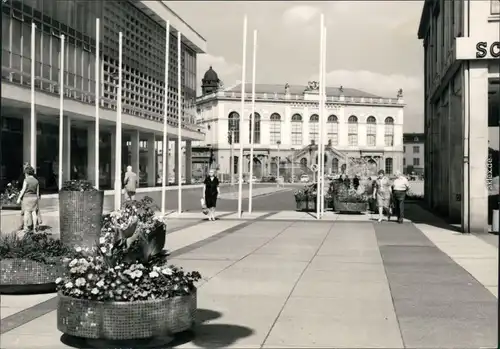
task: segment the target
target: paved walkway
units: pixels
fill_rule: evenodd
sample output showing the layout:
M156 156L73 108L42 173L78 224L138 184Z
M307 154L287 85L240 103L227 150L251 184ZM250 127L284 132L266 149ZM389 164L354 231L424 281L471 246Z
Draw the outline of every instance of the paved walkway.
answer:
M237 220L234 212L225 212L226 216L215 222L205 222L195 218L171 218L167 244L172 253L172 263L201 272L205 279L199 285L198 308L198 325L194 339L177 339L173 346L185 348L295 348L300 347L321 348L497 348L497 336L498 248L475 236L465 236L433 224L409 223L402 224L336 220L319 222L295 217L286 219L290 213L254 213L252 218ZM60 342L61 333L56 330L55 295L37 296L2 296L2 330L1 347L7 349L68 348Z

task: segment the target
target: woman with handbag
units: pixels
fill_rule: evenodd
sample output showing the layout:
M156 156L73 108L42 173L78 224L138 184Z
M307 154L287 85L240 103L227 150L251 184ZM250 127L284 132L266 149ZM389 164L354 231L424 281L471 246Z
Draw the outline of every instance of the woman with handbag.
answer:
M38 227L38 205L40 196L39 187L39 181L34 177L35 171L31 166L27 166L24 171L25 173L25 177L22 188L17 201L21 205L23 214L23 227L25 232L29 231L31 227L33 227L33 231L37 231Z
M219 185L219 181L217 177L215 177L215 171L212 169L210 169L209 174L206 178L204 182L203 195L203 199L205 203L206 207L209 211L208 213L208 217L210 221L215 221L215 210L216 206L217 198L220 192Z
M373 194L373 198L377 200L378 211L379 215L378 222L382 222L384 210L385 210L388 216L388 220L390 220L391 191L391 185L389 179L385 176L385 172L381 169L378 173L378 177L376 181L375 189Z

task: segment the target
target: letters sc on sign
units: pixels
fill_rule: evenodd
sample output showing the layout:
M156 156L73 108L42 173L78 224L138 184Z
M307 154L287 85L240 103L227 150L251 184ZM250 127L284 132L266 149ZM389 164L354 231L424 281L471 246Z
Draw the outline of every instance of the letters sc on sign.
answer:
M479 58L484 58L488 56L488 52L490 54L491 58L499 58L500 56L500 41L496 41L491 43L489 46L487 42L481 41L476 44L476 58L481 59Z

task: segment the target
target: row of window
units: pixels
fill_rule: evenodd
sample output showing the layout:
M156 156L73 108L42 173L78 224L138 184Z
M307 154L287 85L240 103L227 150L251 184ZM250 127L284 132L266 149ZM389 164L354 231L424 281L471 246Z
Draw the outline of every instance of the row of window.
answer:
M413 158L412 160L413 166L420 166L420 158ZM403 158L403 166L406 166L406 158Z
M299 114L293 114L291 121L291 141L292 145L303 145L303 137L302 116ZM273 113L270 117L270 144L278 144L281 140L281 116L277 113ZM329 143L334 146L338 145L338 119L336 115L330 115L327 120L327 138ZM232 134L233 143L240 143L240 115L236 112L231 112L228 117L228 129ZM348 145L353 146L358 146L358 118L352 114L348 119ZM319 142L319 116L316 114L312 114L309 120L309 138L310 142ZM394 119L388 116L385 120L385 127L384 142L385 146L393 146L394 140ZM367 118L367 146L376 146L376 121L375 117L371 116ZM255 144L260 144L261 124L261 115L255 112L254 119L254 126L253 139L248 139ZM250 122L249 127L249 135L252 135L252 125Z
M414 154L419 154L420 152L420 147L418 146L413 146L412 149ZM403 146L403 152L406 152L406 146Z

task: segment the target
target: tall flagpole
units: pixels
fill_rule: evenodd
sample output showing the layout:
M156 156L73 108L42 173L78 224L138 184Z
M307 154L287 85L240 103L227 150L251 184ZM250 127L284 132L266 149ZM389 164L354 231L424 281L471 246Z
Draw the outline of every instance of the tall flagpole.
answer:
M168 157L168 139L167 135L168 117L168 94L169 60L169 49L170 27L169 20L167 20L166 23L165 56L165 63L164 86L164 109L163 130L162 153L162 183L161 206L161 214L164 215L166 210L166 191L167 173L168 169L167 165Z
M250 125L251 123L250 131L250 164L249 185L248 212L251 213L252 211L252 204L253 174L253 166L254 146L255 138L254 140L255 128L255 95L256 73L256 62L257 40L257 30L254 30L253 34L253 56L252 79L252 93L251 112L251 116Z
M64 122L64 62L65 36L61 34L60 39L60 61L59 84L59 148L58 175L58 185L59 191L62 187L63 179L63 152Z
M121 193L122 181L121 177L122 157L122 69L123 41L123 36L122 32L119 32L119 58L118 77L117 100L117 117L116 122L115 151L115 183L114 187L115 193L115 200L114 205L116 210L120 209L121 203Z
M326 120L326 110L325 106L326 102L326 73L327 51L326 47L327 39L327 30L325 25L322 30L323 30L323 64L322 68L323 72L323 80L320 84L322 95L322 100L323 122L327 121ZM321 214L323 217L325 209L324 205L325 205L324 199L325 187L325 161L324 156L321 158L322 164L321 166L322 170L322 187L321 194L322 192L321 209ZM324 130L323 131L323 143L325 143L326 137Z
M37 127L35 109L35 66L36 52L35 54L36 46L36 24L32 22L31 41L31 74L30 78L31 88L31 99L30 132L30 164L36 172L37 168L36 160L37 160L36 154L37 132Z
M177 52L178 84L178 143L177 141L178 149L177 148L178 156L177 170L178 194L178 213L180 214L182 211L182 185L181 181L182 155L182 146L181 142L182 138L182 100L181 67L181 63L182 59L181 54L181 39L182 35L180 31L178 31L177 36Z
M323 71L323 38L324 30L323 32L324 22L324 14L321 14L320 19L320 45L319 78L318 103L319 120L318 141L318 165L317 188L316 207L317 215L317 219L320 219L322 194L321 189L322 191L321 181L322 175L321 160L323 156L323 142L322 137L323 125L322 92L321 94L322 89Z
M99 18L96 18L96 50L95 73L95 160L95 188L99 190L99 170L100 162L99 158L100 150L100 135L99 122L100 100L100 22Z
M243 124L245 112L245 86L246 64L246 55L247 33L247 15L244 16L243 31L243 45L242 70L241 93L241 110L239 123L240 125L240 138L239 136L240 147L238 163L239 180L238 185L238 217L241 218L242 212L242 196L243 168L243 153L244 145L243 147L244 140L242 136Z

